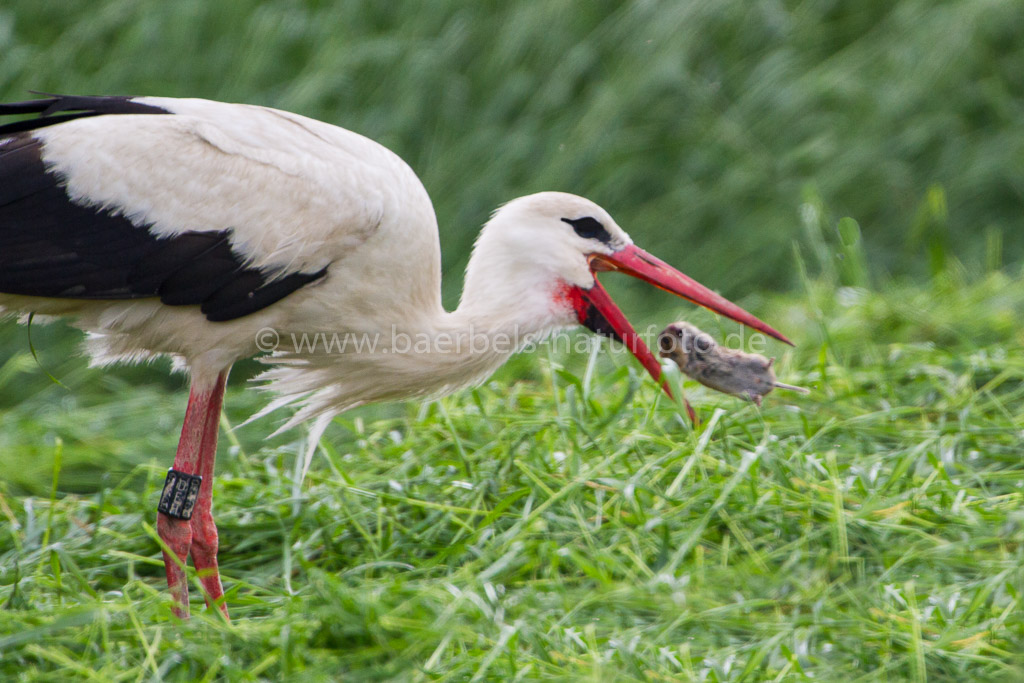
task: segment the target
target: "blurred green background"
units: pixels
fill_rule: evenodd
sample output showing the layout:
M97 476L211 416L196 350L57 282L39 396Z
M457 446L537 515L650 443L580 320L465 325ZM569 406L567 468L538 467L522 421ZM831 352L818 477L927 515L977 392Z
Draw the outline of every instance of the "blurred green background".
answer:
M548 188L583 194L605 206L642 246L761 314L768 305L764 293L800 289L800 255L838 287L922 282L951 269L966 276L1002 269L1016 277L1024 250L1024 4L1017 0L937 0L638 2L371 2L195 0L6 0L0 7L0 97L7 101L30 97L30 92L191 96L269 105L339 124L382 142L411 163L433 198L442 232L446 305L455 306L472 241L493 208L513 197ZM31 358L25 329L7 321L0 326L0 449L20 455L15 477L42 484L46 470L55 430L72 444L130 462L172 451L182 401L165 390L183 388L184 379L166 375L166 365L90 372L76 350L80 334L58 325L33 328L41 365L72 389L55 386ZM627 279L608 277L606 281L637 327L662 324L693 310ZM228 402L240 420L264 399L245 395ZM236 385L254 372L250 363L233 374ZM529 360L506 372L527 373L537 364ZM166 415L152 415L155 401L167 406Z

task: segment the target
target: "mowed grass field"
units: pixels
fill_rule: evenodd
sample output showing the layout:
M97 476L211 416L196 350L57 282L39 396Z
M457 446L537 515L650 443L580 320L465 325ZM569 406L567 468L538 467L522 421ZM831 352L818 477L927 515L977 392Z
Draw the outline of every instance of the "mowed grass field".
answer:
M1024 352L1018 321L1024 301L1024 282L998 272L966 282L948 273L927 287L892 285L885 293L810 279L803 294L769 298L760 312L795 336L797 349L778 348L780 376L813 389L808 397L772 393L762 409L685 384L704 421L695 430L627 357L602 346L574 357L538 350L481 387L431 404L352 413L333 424L304 482L296 476L301 433L264 442L271 418L226 434L215 492L231 625L196 604L190 623L171 616L154 529L154 503L172 450L184 392L127 384L124 377L70 369L63 377L71 390L48 383L0 416L6 468L0 504L5 530L0 537L0 673L10 680L421 680L768 681L772 680L1011 681L1024 677L1024 459ZM256 392L239 386L229 391L226 421L239 422L261 404ZM40 374L27 350L0 369L5 387ZM54 495L38 483L48 467L65 490L88 481L93 493ZM717 332L716 322L698 313L688 317Z
M454 307L472 240L491 209L514 196L551 188L584 194L608 208L639 244L738 302L791 337L798 346L768 345L782 380L811 388L810 396L773 392L761 408L682 382L703 421L694 429L629 356L606 343L565 354L564 343L518 357L483 386L432 403L373 406L345 414L328 429L305 480L298 476L302 429L266 439L286 416L273 415L236 429L268 400L247 381L260 370L253 360L235 366L226 403L214 497L231 624L206 611L193 580L193 619L183 624L171 615L154 528L156 500L176 445L188 384L166 364L95 371L76 350L81 334L64 326L0 322L0 680L189 681L1024 681L1024 167L1024 9L1017 0L868 0L859 3L681 2L390 3L222 0L11 0L0 6L0 96L23 100L29 91L194 96L275 106L343 125L381 141L410 162L435 200L444 248L445 302ZM613 273L601 279L639 330L686 318L723 339L739 328Z

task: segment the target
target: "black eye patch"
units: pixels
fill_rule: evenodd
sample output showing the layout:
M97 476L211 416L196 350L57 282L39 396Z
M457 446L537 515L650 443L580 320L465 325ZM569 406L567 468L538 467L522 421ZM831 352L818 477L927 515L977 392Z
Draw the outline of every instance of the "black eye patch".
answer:
M572 226L575 232L581 237L587 239L596 239L604 243L611 243L611 236L601 223L592 217L588 216L576 219L562 218L562 221Z

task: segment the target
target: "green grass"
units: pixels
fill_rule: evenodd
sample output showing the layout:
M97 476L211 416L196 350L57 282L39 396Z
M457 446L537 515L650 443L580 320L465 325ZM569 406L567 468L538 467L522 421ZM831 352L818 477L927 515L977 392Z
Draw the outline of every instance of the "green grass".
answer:
M71 372L68 391L53 384L3 413L0 434L38 444L29 458L3 457L12 473L35 465L33 496L9 482L1 485L0 675L27 680L79 679L376 680L745 680L1018 681L1024 674L1024 460L1024 340L1017 324L1024 306L1024 280L997 272L962 283L950 274L925 287L891 282L884 293L809 280L804 294L769 299L761 312L796 338L797 350L779 349L782 377L814 388L810 397L771 395L762 409L685 385L705 422L695 431L621 353L601 353L594 373L584 382L586 358L534 354L481 388L433 404L356 412L333 424L305 482L294 479L299 433L264 444L265 422L224 439L216 487L222 567L234 621L229 625L201 609L184 625L171 616L152 527L154 501L172 451L182 392L112 383L106 404ZM260 402L238 387L228 396L229 418L235 422ZM90 493L51 495L51 474L92 489ZM527 364L534 368L534 380L511 381ZM42 374L25 364L15 377Z

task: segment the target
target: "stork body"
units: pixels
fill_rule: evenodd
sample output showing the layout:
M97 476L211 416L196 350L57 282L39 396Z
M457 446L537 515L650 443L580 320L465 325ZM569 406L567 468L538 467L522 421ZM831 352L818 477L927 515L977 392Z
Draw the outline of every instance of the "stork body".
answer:
M87 346L95 365L169 355L192 376L190 396L173 470L203 478L190 520L158 513L168 581L179 615L189 611L183 565L190 554L209 601L224 608L216 561L217 536L212 514L212 483L219 417L227 374L235 361L266 349L267 331L278 341L264 377L279 396L272 407L294 402L298 408L287 426L315 417L314 442L334 414L368 402L440 395L483 380L521 346L559 328L580 324L624 342L657 379L659 365L597 282L594 271L621 270L783 339L776 331L636 247L605 211L586 199L562 193L543 193L514 200L497 211L481 232L468 268L460 306L450 313L441 306L440 248L436 220L429 197L413 171L391 151L353 132L289 113L261 107L196 100L64 97L0 106L0 114L39 113L43 116L0 126L0 312L67 316L88 333ZM330 348L299 347L290 340L321 333L338 342Z

